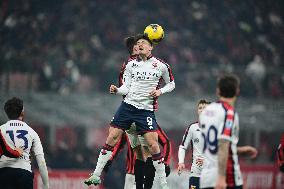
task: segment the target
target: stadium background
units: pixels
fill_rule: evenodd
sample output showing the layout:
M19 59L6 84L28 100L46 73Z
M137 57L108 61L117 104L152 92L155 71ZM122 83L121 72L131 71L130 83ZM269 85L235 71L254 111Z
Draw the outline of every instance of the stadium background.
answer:
M280 0L214 1L207 0L199 1L182 0L178 1L165 1L159 0L145 1L123 0L110 1L96 0L51 0L47 1L29 0L1 0L0 5L0 103L2 107L7 98L14 96L22 97L25 102L26 120L40 135L46 155L47 163L52 175L51 188L81 188L80 182L89 170L94 168L100 145L104 143L108 123L122 99L118 96L108 95L108 86L112 83L117 83L120 66L128 55L123 43L124 38L142 31L149 23L157 23L163 26L165 31L165 38L155 49L153 54L167 61L172 67L177 87L173 93L162 96L159 101L160 108L157 114L158 121L173 141L171 185L180 188L188 183L186 175L182 178L175 176L174 170L177 164L177 148L187 124L197 119L194 110L197 99L204 98L213 101L216 77L221 73L230 72L238 74L241 79L241 96L238 102L237 109L240 115L241 126L240 131L240 145L253 145L260 151L257 160L240 159L245 172L247 188L280 188L284 186L284 177L275 169L275 153L281 134L284 130L283 124L284 116L284 25L283 21L284 2ZM104 189L121 188L124 182L125 155L121 155L105 178ZM0 119L3 124L7 119L1 107Z

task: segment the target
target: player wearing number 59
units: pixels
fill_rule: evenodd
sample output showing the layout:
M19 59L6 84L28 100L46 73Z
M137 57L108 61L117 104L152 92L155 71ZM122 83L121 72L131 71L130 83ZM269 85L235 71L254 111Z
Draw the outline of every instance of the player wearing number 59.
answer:
M243 182L239 164L237 152L238 152L237 145L239 138L239 118L234 106L239 92L239 79L233 75L224 75L218 79L216 92L218 96L219 100L207 106L200 115L199 120L200 126L205 143L203 151L206 159L205 165L202 171L200 183L200 188L231 189L242 189Z
M9 121L1 126L1 133L4 139L9 146L21 147L23 149L23 153L21 157L17 158L12 158L5 156L1 156L0 161L0 178L1 188L10 189L20 188L23 189L33 189L33 174L31 170L31 163L30 156L31 151L35 155L39 170L43 183L45 189L49 189L48 178L48 173L45 161L42 145L39 137L37 133L23 121L24 119L24 110L23 101L20 99L15 97L8 100L5 104L4 109L9 119Z

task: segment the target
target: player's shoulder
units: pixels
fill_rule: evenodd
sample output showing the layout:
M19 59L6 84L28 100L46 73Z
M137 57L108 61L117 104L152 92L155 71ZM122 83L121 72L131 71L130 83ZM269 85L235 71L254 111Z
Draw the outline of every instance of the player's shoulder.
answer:
M138 63L137 56L134 57L129 57L127 61L124 62L125 67L131 67L136 66L134 65Z
M39 135L37 133L28 123L24 122L22 123L24 123L24 127L32 137Z
M151 58L153 62L157 62L156 63L166 67L169 68L170 66L167 62L160 58L153 56L151 57L153 58Z
M127 64L132 61L133 61L137 60L137 55L131 55L133 56L129 56L128 59L123 63Z
M187 128L189 130L195 129L199 127L199 123L197 122L192 122L194 123L190 123Z
M224 108L222 104L223 103L221 103L217 101L218 102L213 102L211 103L207 106L206 107L204 110L209 111L220 111L224 110Z

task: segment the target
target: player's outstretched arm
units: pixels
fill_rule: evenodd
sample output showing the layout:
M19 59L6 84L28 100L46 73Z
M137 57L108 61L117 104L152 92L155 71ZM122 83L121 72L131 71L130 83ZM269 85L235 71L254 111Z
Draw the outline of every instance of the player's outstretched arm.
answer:
M44 156L43 154L38 154L40 155L36 155L36 159L39 169L40 174L42 179L44 189L49 189L49 181L48 172Z
M251 146L239 146L241 147L237 147L237 154L240 155L249 156L249 158L253 159L257 157L258 152L257 149Z

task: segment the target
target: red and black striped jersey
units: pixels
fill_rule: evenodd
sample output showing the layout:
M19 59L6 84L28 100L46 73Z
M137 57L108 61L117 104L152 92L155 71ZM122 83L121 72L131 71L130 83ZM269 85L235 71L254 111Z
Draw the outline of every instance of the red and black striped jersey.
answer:
M159 143L163 148L164 163L167 165L171 164L170 163L171 158L171 154L172 150L171 143L168 137L159 125L158 126L158 131L157 129L158 137L158 141Z
M284 171L284 134L283 132L281 138L280 143L277 150L277 163L279 168L283 173Z

